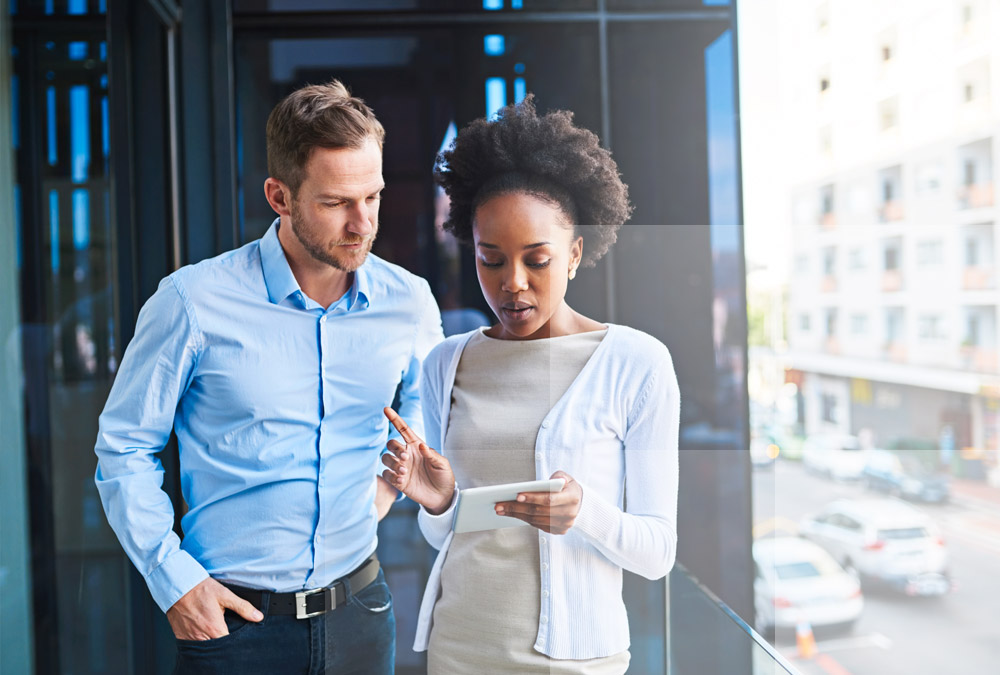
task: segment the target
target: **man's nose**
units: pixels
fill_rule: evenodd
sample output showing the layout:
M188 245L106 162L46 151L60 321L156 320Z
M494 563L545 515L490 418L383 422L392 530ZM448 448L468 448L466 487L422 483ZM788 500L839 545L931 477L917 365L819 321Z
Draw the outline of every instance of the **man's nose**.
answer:
M363 236L367 236L371 234L374 229L371 221L372 211L366 201L362 200L354 204L349 212L348 230L352 233Z

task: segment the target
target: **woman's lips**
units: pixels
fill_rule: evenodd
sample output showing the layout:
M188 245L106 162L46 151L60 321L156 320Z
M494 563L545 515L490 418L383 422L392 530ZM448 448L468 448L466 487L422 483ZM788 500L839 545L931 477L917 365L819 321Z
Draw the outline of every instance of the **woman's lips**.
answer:
M515 304L502 306L501 311L508 317L516 321L524 321L534 309L534 307L523 303L513 303Z

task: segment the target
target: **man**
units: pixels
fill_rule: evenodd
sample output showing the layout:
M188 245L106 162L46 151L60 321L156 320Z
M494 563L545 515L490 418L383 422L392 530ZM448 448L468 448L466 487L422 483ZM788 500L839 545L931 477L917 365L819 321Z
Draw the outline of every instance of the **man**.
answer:
M369 254L378 229L384 130L370 109L337 81L294 91L273 110L267 124L268 177L265 195L278 217L261 240L170 274L143 308L100 421L96 481L110 522L178 638L178 672L301 673L392 673L395 627L389 594L375 556L377 524L397 495L378 475L389 430L382 408L391 404L399 385L402 416L415 422L422 419L418 400L419 370L423 357L442 338L440 315L426 282ZM174 428L178 437L182 493L189 508L182 520L183 542L173 533L173 507L161 487L163 472L157 456Z

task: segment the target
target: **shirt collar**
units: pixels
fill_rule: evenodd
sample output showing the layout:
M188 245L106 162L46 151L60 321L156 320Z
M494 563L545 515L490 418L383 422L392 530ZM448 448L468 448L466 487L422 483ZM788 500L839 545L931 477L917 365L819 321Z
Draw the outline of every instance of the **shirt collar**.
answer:
M276 218L262 238L259 245L263 275L270 302L278 304L292 296L299 305L306 306L308 302L292 272L278 238L278 229L280 225L280 218ZM347 311L367 309L370 303L369 261L367 260L354 274L353 282L347 293Z

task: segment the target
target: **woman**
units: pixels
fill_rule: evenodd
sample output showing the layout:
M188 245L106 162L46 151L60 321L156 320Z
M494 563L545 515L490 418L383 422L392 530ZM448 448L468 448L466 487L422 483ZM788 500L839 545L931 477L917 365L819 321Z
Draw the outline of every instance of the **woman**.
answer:
M573 126L571 114L564 111L538 116L531 99L503 109L495 121L478 120L462 131L439 164L436 177L452 199L446 230L474 247L480 288L500 323L448 339L427 356L423 371L422 398L428 444L421 442L391 410L385 411L408 443L391 442L383 477L422 506L418 523L429 542L440 550L421 607L415 650L427 649L429 673L623 673L629 664L627 617L620 593L622 568L655 580L668 573L675 556L679 394L669 351L653 337L623 326L605 325L573 310L565 301L566 287L580 265L592 265L611 245L631 209L615 163L593 133ZM463 488L551 477L566 479L562 492L521 494L517 501L497 504L496 512L534 526L457 534L450 532L456 494Z

